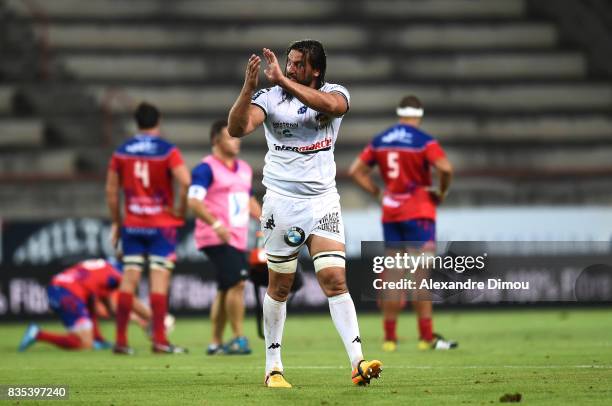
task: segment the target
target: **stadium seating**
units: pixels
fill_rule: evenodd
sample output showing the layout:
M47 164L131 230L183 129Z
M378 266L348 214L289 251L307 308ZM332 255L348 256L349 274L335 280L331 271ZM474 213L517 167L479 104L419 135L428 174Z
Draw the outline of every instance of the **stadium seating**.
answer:
M411 1L389 0L383 1L371 0L363 1L363 11L370 16L376 16L391 20L414 17L447 19L460 18L464 19L489 18L517 18L522 16L525 11L526 5L524 1L506 0L444 0L422 1Z
M17 175L22 168L47 170L43 160L36 157L34 165L19 165L17 161L33 159L32 145L48 147L67 159L47 173L81 174L90 170L101 181L110 148L132 131L128 107L143 98L159 105L164 113L164 133L181 147L191 165L208 151L208 130L214 118L225 117L241 86L247 57L264 45L282 53L289 40L305 37L319 38L328 48L328 81L345 84L351 92L351 111L345 118L336 150L340 187L347 207L361 207L368 202L349 182L345 173L353 158L374 134L394 122L393 108L402 96L411 92L423 99L426 109L424 128L441 139L459 173L449 204L536 202L556 203L569 178L583 180L597 202L612 198L608 160L612 138L612 82L609 77L594 76L585 52L568 45L557 23L534 15L527 0L372 0L348 1L267 0L260 2L210 0L146 1L90 0L85 8L76 0L38 2L46 17L52 67L63 75L53 92L32 88L16 78L0 81L0 128L13 128L5 134L28 133L15 145L16 135L0 136L0 145L22 146L24 153L2 158L1 169ZM23 32L40 30L40 22L22 0L5 0L1 3ZM266 148L262 130L244 140L244 156L260 173ZM29 125L4 119L25 112L33 116ZM576 199L589 199L588 193L576 193ZM72 154L62 152L73 145ZM71 86L61 86L69 77ZM29 85L37 83L30 74Z
M76 174L76 163L78 155L76 150L70 149L63 149L61 150L47 150L44 154L30 153L24 152L20 155L8 154L2 154L0 171L5 174L18 174L20 173L30 175L34 174L55 175L63 175Z
M12 87L6 86L0 86L0 114L8 114L11 110L11 103L13 92Z
M43 132L42 123L37 120L14 119L10 118L8 119L0 119L0 147L4 148L11 147L41 147L43 144Z

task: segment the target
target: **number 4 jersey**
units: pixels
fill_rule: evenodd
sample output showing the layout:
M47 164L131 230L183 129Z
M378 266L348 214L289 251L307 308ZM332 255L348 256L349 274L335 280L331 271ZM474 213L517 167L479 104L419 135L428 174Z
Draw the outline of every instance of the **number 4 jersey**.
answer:
M177 147L163 139L156 136L138 134L127 141L115 151L110 162L109 169L118 173L124 194L125 212L124 227L177 227L183 224L182 220L170 214L174 203L172 176L172 169L183 164L183 160Z
M414 127L407 125L398 124L388 129L376 136L360 155L360 159L369 166L378 165L385 185L385 192L383 200L383 223L404 221L415 219L436 219L436 203L432 198L428 190L431 185L431 165L438 159L445 157L445 153L434 138Z

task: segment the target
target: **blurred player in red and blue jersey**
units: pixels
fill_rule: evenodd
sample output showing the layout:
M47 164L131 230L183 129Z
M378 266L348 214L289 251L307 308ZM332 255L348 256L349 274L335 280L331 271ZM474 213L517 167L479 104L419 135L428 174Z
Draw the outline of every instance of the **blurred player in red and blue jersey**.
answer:
M50 307L58 314L69 333L65 334L57 334L42 330L35 324L31 324L26 331L19 347L19 351L23 351L33 344L38 341L50 343L65 349L78 349L107 348L108 344L100 332L97 321L95 305L97 299L105 304L112 315L110 299L111 293L118 288L122 277L121 273L112 265L103 259L95 259L81 262L61 272L53 277L47 290Z
M417 243L419 249L429 250L435 240L436 218L436 206L443 202L449 189L453 171L451 164L438 142L431 136L419 129L424 111L421 101L416 96L407 96L402 99L396 111L399 118L399 122L373 138L352 165L349 172L354 181L362 188L381 202L383 211L382 219L385 242L406 242ZM418 347L422 349L449 349L457 347L456 342L446 340L433 332L432 313L432 302L428 300L413 300L413 305L417 314L420 339ZM404 305L405 299L387 295L380 303L384 319L385 342L383 349L394 352L397 342L396 328L398 315ZM372 169L377 164L386 188L382 192L370 177ZM436 169L438 176L438 190L432 190L431 167Z
M124 274L119 290L117 310L117 331L114 352L120 354L133 354L127 342L127 329L135 291L139 283L141 275L147 264L150 271L150 302L153 320L153 351L159 353L183 353L185 349L168 343L163 322L167 313L167 296L171 272L174 267L177 228L183 225L186 208L187 190L191 181L189 172L177 147L160 137L160 113L156 107L147 103L140 103L134 116L138 126L138 133L123 144L113 154L107 175L106 195L112 221L112 242L116 246L120 235L123 250ZM179 184L179 206L174 208L173 180ZM121 221L120 190L124 192L125 218Z

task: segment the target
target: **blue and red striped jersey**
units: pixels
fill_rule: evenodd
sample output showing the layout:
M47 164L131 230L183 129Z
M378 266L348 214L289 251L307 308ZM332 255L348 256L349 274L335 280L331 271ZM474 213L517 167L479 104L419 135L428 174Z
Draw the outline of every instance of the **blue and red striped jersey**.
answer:
M428 190L431 185L431 165L438 159L446 157L444 151L433 137L414 127L403 124L396 124L373 138L360 155L360 159L369 166L378 165L383 180L385 184L385 195L383 199L383 222L391 222L404 221L418 218L435 219L436 213L436 204Z
M171 214L174 203L172 169L184 163L180 152L175 145L157 136L138 134L128 140L114 152L109 165L109 169L118 173L124 194L125 212L124 226L131 227L164 227L181 226L184 221Z

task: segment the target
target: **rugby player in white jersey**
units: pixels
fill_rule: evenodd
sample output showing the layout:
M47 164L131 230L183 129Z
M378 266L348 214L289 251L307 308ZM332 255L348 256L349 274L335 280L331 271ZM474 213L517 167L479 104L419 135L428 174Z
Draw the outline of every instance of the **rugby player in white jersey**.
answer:
M275 54L267 48L263 48L263 57L267 65L263 72L272 87L256 92L261 58L252 54L247 65L243 87L229 114L228 131L232 137L243 137L263 124L268 147L263 172L263 183L267 190L264 199L261 224L264 234L270 281L263 305L266 358L265 385L269 387L292 387L284 378L281 357L282 336L286 315L286 302L295 274L299 249L305 244L312 258L319 284L328 299L332 319L341 337L353 368L352 380L355 385L367 385L372 378L378 378L383 365L379 360L365 361L362 354L361 341L355 307L346 285L344 231L339 200L335 180L336 170L333 151L343 115L348 111L350 98L348 91L342 86L325 82L326 56L322 44L313 40L303 40L292 43L287 50L285 72L281 68Z

